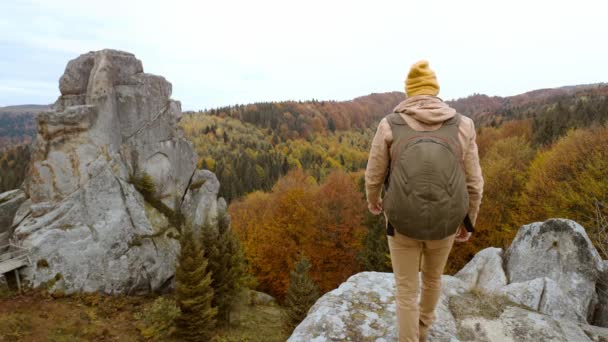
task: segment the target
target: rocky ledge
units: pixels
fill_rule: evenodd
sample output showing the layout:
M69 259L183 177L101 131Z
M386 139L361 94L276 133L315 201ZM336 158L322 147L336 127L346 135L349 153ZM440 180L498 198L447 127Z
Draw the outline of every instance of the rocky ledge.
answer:
M437 318L429 333L429 342L448 341L560 341L593 342L608 341L608 313L606 285L608 270L606 262L602 260L582 227L572 220L552 219L522 226L509 249L489 248L482 250L461 270L454 276L443 275L442 293L436 312ZM392 273L363 272L352 276L338 288L322 296L310 310L304 321L297 327L288 341L292 342L307 341L366 341L385 342L397 340L397 335L394 278Z

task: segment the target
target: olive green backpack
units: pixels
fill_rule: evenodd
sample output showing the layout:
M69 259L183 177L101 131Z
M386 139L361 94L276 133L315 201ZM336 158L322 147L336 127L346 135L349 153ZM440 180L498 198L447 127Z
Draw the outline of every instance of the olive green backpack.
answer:
M444 122L440 129L433 131L417 131L411 128L398 112L387 115L387 120L392 130L393 140L390 150L391 161L383 199L383 207L388 220L387 224L388 234L392 235L392 229L413 239L426 240L439 240L453 234L468 216L469 202L461 148L458 136L459 132L458 128L461 118L459 113Z

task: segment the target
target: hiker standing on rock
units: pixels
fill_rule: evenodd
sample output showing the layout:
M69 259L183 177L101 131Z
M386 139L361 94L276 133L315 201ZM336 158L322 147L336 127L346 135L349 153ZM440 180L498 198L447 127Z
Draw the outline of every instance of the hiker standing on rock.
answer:
M441 292L441 276L454 241L465 242L470 238L480 205L484 184L479 161L474 123L470 118L460 115L438 97L439 86L434 72L430 69L427 61L419 61L411 67L405 85L407 98L379 123L371 148L365 176L367 201L370 212L378 216L383 210L387 221L386 227L391 258L396 284L397 316L400 342L413 342L426 341L428 331L435 318L434 311ZM419 272L421 272L422 286L420 301L418 304ZM381 190L384 185L385 194L381 199Z

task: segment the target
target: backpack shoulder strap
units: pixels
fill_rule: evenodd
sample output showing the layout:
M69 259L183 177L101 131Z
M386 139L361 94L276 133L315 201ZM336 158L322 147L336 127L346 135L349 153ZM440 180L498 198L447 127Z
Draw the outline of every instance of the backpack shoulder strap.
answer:
M393 138L393 142L395 142L401 138L405 136L406 137L415 133L416 131L411 128L401 114L397 113L392 113L388 115L387 114L386 119L390 126Z
M397 113L393 112L393 113L387 115L386 118L391 127L394 125L403 125L407 126L407 123L399 113Z
M461 114L457 113L454 116L449 119L445 121L444 120L443 126L449 125L453 125L457 126L460 124L461 118Z

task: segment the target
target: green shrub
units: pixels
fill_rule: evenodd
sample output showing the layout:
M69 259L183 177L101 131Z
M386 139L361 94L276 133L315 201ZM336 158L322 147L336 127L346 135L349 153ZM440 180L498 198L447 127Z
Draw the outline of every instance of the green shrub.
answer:
M175 320L181 313L179 308L174 300L163 297L159 297L152 303L145 306L141 312L135 314L135 318L140 321L137 326L141 335L145 338L160 341L164 341L175 332Z
M206 183L206 181L205 179L195 182L191 183L190 187L189 185L189 189L190 189L194 190L199 188Z
M140 176L130 176L129 182L133 184L136 189L145 197L152 196L155 194L156 190L154 182L151 176L145 172Z
M159 199L156 195L156 188L153 180L150 175L144 172L141 176L136 176L132 175L129 177L129 181L136 189L139 192L143 195L145 201L168 218L171 225L180 230L185 220L184 216L179 210L175 211L170 208Z
M1 341L20 341L24 340L27 336L31 335L32 327L31 319L28 315L17 313L9 313L9 314L0 316L0 335Z

